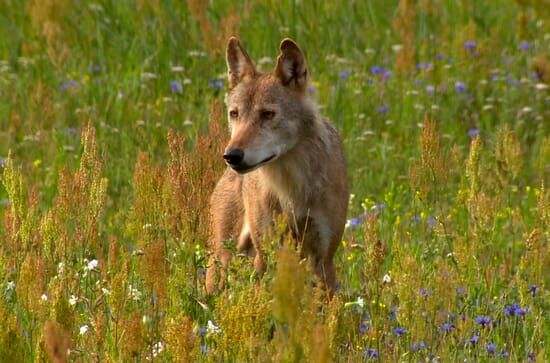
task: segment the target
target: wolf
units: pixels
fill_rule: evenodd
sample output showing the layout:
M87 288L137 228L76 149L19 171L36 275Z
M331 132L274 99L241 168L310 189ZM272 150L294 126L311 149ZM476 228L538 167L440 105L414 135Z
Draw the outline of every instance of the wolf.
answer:
M262 276L266 268L261 238L272 227L275 215L283 215L293 236L299 244L303 255L309 258L313 270L329 293L334 291L336 280L334 257L344 232L349 196L346 161L341 140L334 126L322 116L308 89L308 70L303 52L293 40L286 38L280 44L280 52L274 69L269 73L259 72L237 37L231 37L227 43L226 57L228 73L228 92L226 100L230 138L223 155L227 168L215 188L211 197L211 256L206 276L206 290L209 295L224 287L225 270L233 256L226 243L229 239L236 242L237 251L254 257L254 267L258 275Z

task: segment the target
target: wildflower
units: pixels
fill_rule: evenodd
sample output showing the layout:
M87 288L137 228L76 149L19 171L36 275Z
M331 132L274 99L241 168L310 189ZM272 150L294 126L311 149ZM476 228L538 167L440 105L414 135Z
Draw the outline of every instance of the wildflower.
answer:
M69 305L74 306L78 301L78 297L74 296L76 295L71 295L70 299L69 300Z
M366 350L363 353L366 359L374 359L378 358L378 353L376 349L370 348Z
M163 345L160 341L154 344L153 343L152 349L152 353L153 357L155 357L159 354L164 350L164 346Z
M538 90L543 90L548 89L549 86L544 83L538 83L535 85L535 89Z
M440 60L444 58L445 57L444 54L440 53L438 53L435 58L436 60Z
M530 50L532 47L532 45L528 42L524 40L520 43L519 48L526 52Z
M106 288L101 288L102 293L106 296L112 295L111 294L111 292Z
M471 52L475 51L476 47L477 47L477 43L473 41L466 41L464 44L464 48L470 51Z
M64 273L65 269L65 264L63 262L59 262L57 266L57 273L58 275L62 275Z
M480 324L483 328L491 322L491 318L488 316L479 316L475 318L476 323Z
M521 308L517 310L516 311L516 315L518 316L523 317L531 310L528 308L524 308L526 309Z
M388 108L387 104L386 104L382 105L382 106L378 108L378 112L381 113L386 113L388 110Z
M440 326L440 330L441 330L445 333L451 332L451 331L455 329L455 325L452 323L444 323Z
M208 320L207 325L207 329L208 333L212 333L219 334L222 332L221 328L220 328L214 324L211 320Z
M79 84L78 82L74 80L70 80L70 81L63 82L60 86L60 90L63 91L65 91L71 88L75 88L79 86Z
M347 221L346 226L349 228L353 229L361 225L363 218L361 217L357 217L359 218L353 218Z
M478 135L480 134L480 130L476 128L468 130L468 135L470 138L474 138Z
M367 330L367 324L366 326L365 322L361 322L359 329L359 331L361 334L365 334Z
M373 66L371 69L371 73L377 75L382 73L383 68L379 66Z
M416 65L417 69L421 70L426 69L428 69L432 67L432 63L428 62L422 62Z
M462 82L455 82L455 88L456 92L460 93L464 92L467 88L466 84Z
M528 361L535 361L535 356L534 352L530 352L528 355Z
M201 350L204 354L208 354L209 353L209 349L207 348L206 344L202 343L204 344L200 344L200 348Z
M501 350L500 356L504 358L508 358L509 356L508 352L503 350L502 352Z
M427 296L432 294L433 291L431 289L429 290L424 289L426 288L421 288L419 291L420 294L425 298L427 298Z
M529 292L534 296L535 296L537 289L537 285L533 284L530 287Z
M184 67L182 66L172 66L171 69L172 72L176 73L180 73L184 71Z
M411 345L411 350L414 352L421 350L424 350L426 347L424 342L422 341L418 342L420 343L415 343Z
M205 327L201 327L199 330L199 336L202 336L206 334L207 332L207 328Z
M399 327L397 327L392 330L393 334L397 336L401 336L407 333L407 330L405 328Z
M469 338L469 343L473 345L475 345L479 340L479 336L476 331L470 339Z
M80 327L79 332L80 335L83 335L87 333L89 329L89 326L87 325L82 325L84 326Z
M90 271L91 271L97 268L98 264L99 264L98 260L94 259L90 261L89 261L87 265L87 269Z
M435 89L435 87L431 85L427 85L425 89L426 91L427 92L431 94L432 93L434 93Z
M218 79L209 79L208 82L209 85L216 91L221 90L219 89L223 88L223 81L222 81Z
M6 290L9 291L11 291L15 289L15 282L13 281L9 281L7 284Z
M490 344L487 344L486 349L487 347L487 351L489 355L493 355L496 351L496 345L492 343L488 343Z
M339 78L344 80L348 78L351 72L351 70L350 69L346 69L341 71L340 70L339 77Z
M170 89L172 93L182 93L183 91L183 89L181 81L177 80L171 80L170 83Z
M42 302L46 302L48 299L47 295L46 294L42 294L41 296L41 300Z

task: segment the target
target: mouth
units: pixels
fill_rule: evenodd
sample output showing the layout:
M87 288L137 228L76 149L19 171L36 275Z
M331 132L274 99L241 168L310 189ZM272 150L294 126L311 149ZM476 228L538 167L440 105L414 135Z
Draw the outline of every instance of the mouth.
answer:
M264 159L258 163L253 165L242 164L236 165L232 165L228 164L231 168L240 174L244 174L252 171L269 162L273 160L279 155L275 154L274 154Z

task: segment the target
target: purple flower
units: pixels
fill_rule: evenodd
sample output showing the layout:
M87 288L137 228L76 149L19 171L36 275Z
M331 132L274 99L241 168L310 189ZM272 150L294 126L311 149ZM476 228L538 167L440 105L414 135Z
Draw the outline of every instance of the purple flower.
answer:
M532 45L528 42L524 40L520 43L519 48L526 52L527 51L529 51L532 47Z
M352 229L356 228L361 225L363 221L363 217L356 217L358 218L353 218L347 221L347 223L348 227Z
M518 316L523 317L531 310L528 308L522 309L524 308L519 308L521 309L516 310L515 314Z
M424 288L420 288L419 292L420 292L421 295L425 298L427 298L427 296L432 294L434 292L431 289L427 290Z
M476 331L470 339L469 338L469 343L473 345L475 345L479 340L479 336Z
M202 277L205 277L206 275L206 270L205 268L202 268L198 269L198 275Z
M210 79L209 78L208 83L215 91L221 90L219 89L223 88L223 81L216 79Z
M445 57L444 54L440 53L438 53L435 58L436 60L440 60L444 58Z
M383 69L382 67L378 66L373 66L371 69L371 73L376 75L377 74L381 74L381 73Z
M426 347L425 343L422 341L418 342L420 343L415 343L411 345L411 350L414 352L421 350L424 350Z
M387 80L392 77L392 72L387 69L384 68L382 71L382 78L385 80Z
M426 91L427 92L431 94L432 93L434 93L435 89L436 88L432 85L427 85L425 89Z
M177 80L171 80L170 83L170 89L172 93L182 93L183 91L183 87L181 81Z
M381 113L386 113L388 110L389 109L387 104L386 104L382 105L382 106L378 108L378 112Z
M496 345L492 343L488 343L490 344L487 344L486 349L487 347L487 351L489 355L493 355L496 351Z
M65 91L71 88L75 88L79 86L79 84L78 82L74 80L70 80L70 81L63 82L60 86L60 90L63 91Z
M505 316L509 316L516 315L516 311L520 309L520 308L519 304L515 303L516 304L507 305L504 309L504 314Z
M462 287L458 287L457 290L457 295L461 296L462 295L464 294L463 288Z
M359 330L361 334L365 334L367 330L367 327L365 323L366 322L362 322L360 325Z
M534 296L535 296L537 289L537 285L533 284L530 287L529 292ZM0 163L1 165L1 161Z
M535 356L534 352L530 352L528 355L528 361L535 361Z
M464 47L468 50L471 51L471 52L475 50L477 46L477 43L473 41L467 41L464 43Z
M310 95L314 95L316 92L316 90L314 86L312 85L311 84L308 88L308 91Z
M468 135L470 138L474 138L480 134L480 130L476 128L468 130Z
M397 327L392 330L393 334L397 336L401 336L407 333L407 330L405 328L399 327Z
M456 92L460 93L464 92L467 88L466 84L462 82L455 82L455 88Z
M420 70L428 69L432 67L432 63L428 62L422 62L416 65L417 69Z
M509 356L508 352L503 350L502 352L501 350L500 356L504 358L507 358Z
M209 352L209 350L207 346L205 345L207 344L202 343L204 344L200 344L200 348L201 350L204 354L208 354Z
M492 319L488 316L479 316L475 318L476 323L480 324L483 328L484 327L489 324L490 324L491 320Z
M201 327L199 330L199 336L202 336L206 334L207 332L207 328L205 327Z
M374 359L378 358L378 353L376 349L370 348L366 350L363 353L366 359Z
M347 68L349 69L347 69L340 71L339 76L339 78L344 80L348 78L351 72L351 69Z

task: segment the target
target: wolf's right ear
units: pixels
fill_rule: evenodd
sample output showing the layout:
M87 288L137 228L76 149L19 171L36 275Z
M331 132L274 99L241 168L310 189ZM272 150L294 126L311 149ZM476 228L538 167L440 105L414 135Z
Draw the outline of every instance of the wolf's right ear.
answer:
M254 65L238 39L235 37L231 37L228 42L226 54L226 58L228 70L228 80L230 89L235 87L239 83L248 77L252 78L256 72Z

